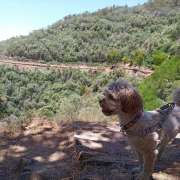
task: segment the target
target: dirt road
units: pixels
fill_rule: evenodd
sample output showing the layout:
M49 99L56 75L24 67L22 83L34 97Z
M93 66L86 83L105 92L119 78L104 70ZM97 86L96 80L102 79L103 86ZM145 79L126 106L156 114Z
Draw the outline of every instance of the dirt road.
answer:
M0 65L5 65L14 66L18 68L19 69L23 70L42 69L74 69L86 71L99 72L107 72L107 73L117 69L125 70L124 71L129 73L130 74L135 74L146 77L152 74L153 71L149 69L141 67L141 68L130 66L127 64L123 64L112 66L93 66L82 64L48 64L33 62L28 60L26 61L20 61L10 58L12 59L1 59L0 57Z

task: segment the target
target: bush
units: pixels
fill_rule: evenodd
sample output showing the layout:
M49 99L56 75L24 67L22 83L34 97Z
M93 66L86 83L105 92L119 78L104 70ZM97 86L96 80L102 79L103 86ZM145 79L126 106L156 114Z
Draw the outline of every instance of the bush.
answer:
M164 61L161 65L160 65L150 77L146 79L139 85L139 89L144 99L145 109L153 109L158 107L161 105L165 104L170 98L175 88L180 87L180 59L176 58L175 58ZM171 100L172 102L172 97Z
M134 51L132 54L132 59L133 59L132 63L137 65L140 66L142 65L145 57L145 54L143 50L137 49L139 50Z
M121 59L121 55L118 50L112 49L114 50L109 51L107 55L108 62L111 63L118 63Z
M160 51L156 51L155 54L154 52L152 56L153 60L153 64L155 65L159 65L163 63L164 61L168 59L168 54Z

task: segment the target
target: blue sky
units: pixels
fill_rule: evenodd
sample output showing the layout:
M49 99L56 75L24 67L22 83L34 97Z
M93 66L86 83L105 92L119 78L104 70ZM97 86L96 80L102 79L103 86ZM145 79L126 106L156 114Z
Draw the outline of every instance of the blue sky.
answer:
M77 14L86 11L92 12L105 7L115 5L124 5L133 6L139 4L143 4L147 0L0 0L0 40L4 40L11 37L19 35L25 35L34 30L45 27L61 19L65 16L71 14Z

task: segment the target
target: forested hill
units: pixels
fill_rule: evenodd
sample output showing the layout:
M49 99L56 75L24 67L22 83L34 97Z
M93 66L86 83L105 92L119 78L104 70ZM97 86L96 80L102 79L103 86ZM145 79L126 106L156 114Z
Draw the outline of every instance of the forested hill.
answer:
M30 59L43 60L46 62L85 62L92 63L97 62L116 63L122 61L130 61L133 63L151 65L154 59L161 60L172 55L180 56L180 0L151 0L148 3L134 7L117 7L115 6L106 8L93 13L86 12L78 15L70 15L52 25L47 28L34 31L27 36L16 37L0 43L0 54L11 56L18 56Z

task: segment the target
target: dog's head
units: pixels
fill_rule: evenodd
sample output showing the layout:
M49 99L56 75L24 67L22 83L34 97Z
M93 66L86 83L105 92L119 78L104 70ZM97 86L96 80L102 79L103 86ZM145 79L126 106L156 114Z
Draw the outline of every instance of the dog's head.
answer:
M134 115L138 114L138 113L143 111L143 105L141 96L138 93L135 88L126 81L124 80L119 80L112 83L107 86L103 93L103 98L100 99L99 102L100 105L104 114L108 116L113 115L115 115L121 113L125 113L133 116Z

